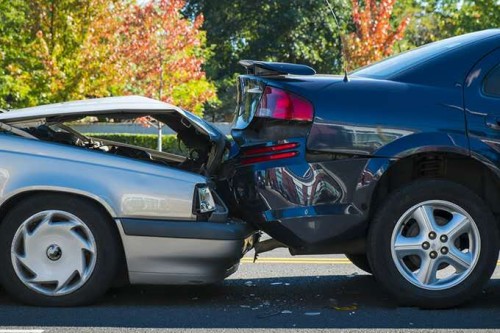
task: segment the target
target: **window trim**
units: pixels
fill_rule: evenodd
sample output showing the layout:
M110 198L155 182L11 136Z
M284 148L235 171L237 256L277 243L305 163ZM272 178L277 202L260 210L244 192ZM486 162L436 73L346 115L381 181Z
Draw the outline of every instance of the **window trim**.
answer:
M484 77L481 84L481 91L483 95L491 98L500 99L500 94L493 94L486 91L485 88L487 82L489 77L494 74L498 73L500 76L500 63L498 63L491 69L488 72Z

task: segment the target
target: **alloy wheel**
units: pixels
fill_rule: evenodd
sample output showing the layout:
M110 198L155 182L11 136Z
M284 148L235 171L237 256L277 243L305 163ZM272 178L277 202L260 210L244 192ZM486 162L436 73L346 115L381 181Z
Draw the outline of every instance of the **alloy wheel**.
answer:
M481 241L478 229L475 222L465 210L451 202L439 200L431 200L417 204L406 211L397 222L393 231L391 241L391 251L394 262L400 274L407 280L418 287L429 290L442 290L450 288L459 284L466 279L473 270L478 261L481 247Z

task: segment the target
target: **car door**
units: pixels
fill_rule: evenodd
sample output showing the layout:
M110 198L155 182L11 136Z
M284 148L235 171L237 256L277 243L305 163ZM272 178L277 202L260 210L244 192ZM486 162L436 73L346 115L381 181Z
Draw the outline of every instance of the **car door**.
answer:
M464 99L468 131L471 153L482 159L485 158L500 168L500 47L482 58L469 73L464 83Z

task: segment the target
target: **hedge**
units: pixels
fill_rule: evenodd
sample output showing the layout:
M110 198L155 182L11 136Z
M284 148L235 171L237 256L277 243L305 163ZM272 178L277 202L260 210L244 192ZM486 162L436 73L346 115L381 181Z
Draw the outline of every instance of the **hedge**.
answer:
M97 133L86 133L85 135L106 140L114 141L138 146L148 148L157 149L157 134L119 134ZM171 134L169 135L163 135L162 140L163 151L180 155L186 154L186 150L182 144L179 148L179 143L175 134Z

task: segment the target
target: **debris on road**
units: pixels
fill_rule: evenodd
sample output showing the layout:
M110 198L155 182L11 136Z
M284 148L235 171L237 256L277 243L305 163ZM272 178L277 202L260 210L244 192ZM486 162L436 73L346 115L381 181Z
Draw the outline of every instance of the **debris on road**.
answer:
M321 312L305 312L304 315L309 316L317 316L321 314Z

